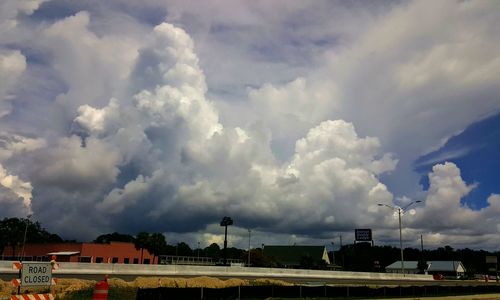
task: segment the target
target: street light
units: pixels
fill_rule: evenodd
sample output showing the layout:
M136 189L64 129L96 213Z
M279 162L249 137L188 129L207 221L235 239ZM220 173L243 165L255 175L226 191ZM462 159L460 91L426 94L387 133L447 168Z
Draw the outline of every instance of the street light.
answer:
M231 225L233 225L233 221L230 217L224 216L220 224L220 226L221 226L225 227L225 232L224 247L223 251L224 261L224 266L228 265L227 264L227 227Z
M29 214L28 216L27 214L27 219L25 220L26 224L24 234L23 242L23 246L21 254L20 260L22 263L22 258L24 257L25 251L26 240L27 234L28 226L30 222L31 214Z
M335 256L334 252L335 252L334 242L333 241L331 242L332 248L332 264L335 265Z
M398 206L394 206L386 204L379 203L378 206L385 206L393 210L398 212L399 226L400 243L401 259L401 271L404 277L404 257L403 253L402 236L402 231L401 216L405 213L407 208L416 203L419 203L423 201L418 200L410 203L403 208L402 208Z
M250 265L250 258L251 242L251 229L248 229L248 235L249 233L248 238L248 262L247 264L249 268Z

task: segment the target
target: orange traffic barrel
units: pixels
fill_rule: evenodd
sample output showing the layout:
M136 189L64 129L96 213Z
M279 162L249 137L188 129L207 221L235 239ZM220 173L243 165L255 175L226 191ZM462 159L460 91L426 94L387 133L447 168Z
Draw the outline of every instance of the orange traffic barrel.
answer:
M92 300L106 300L108 299L108 295L109 285L107 281L108 276L106 274L104 280L100 281L97 283L96 284L93 293Z

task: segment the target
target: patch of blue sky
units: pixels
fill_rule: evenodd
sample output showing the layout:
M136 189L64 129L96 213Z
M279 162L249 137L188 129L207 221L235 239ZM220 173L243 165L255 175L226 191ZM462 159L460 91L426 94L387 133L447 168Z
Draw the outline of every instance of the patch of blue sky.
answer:
M328 46L317 46L314 40L303 40L296 38L286 38L272 41L268 40L265 40L257 44L252 45L250 52L253 58L275 64L280 63L285 63L289 66L304 67L309 67L316 62L314 62L315 57L314 54L318 52L324 51L332 47L332 43Z
M104 19L109 12L120 12L133 17L133 18L142 23L154 26L159 24L165 20L167 13L165 9L159 6L154 6L142 5L132 2L91 0L87 1L59 0L55 0L53 1L45 2L29 17L35 20L54 22L76 14L81 11L88 11L93 14L102 16Z
M336 44L337 43L337 39L335 38L322 38L314 40L313 39L313 44L316 46L323 48L330 48Z
M143 5L139 2L125 2L121 1L117 2L115 0L113 5L109 4L109 9L117 10L130 16L144 24L148 24L152 26L155 26L165 21L167 14L167 10L163 7L159 5L157 6Z
M282 62L286 62L285 57L281 51L274 46L276 45L261 43L263 44L258 44L251 47L251 52L255 58L257 58L262 61L268 61L273 63Z
M219 23L215 23L210 25L210 29L209 30L211 34L219 35L223 36L227 34L235 34L241 32L242 29L244 29L243 26L234 24Z
M28 18L38 21L43 21L54 22L61 19L71 16L83 10L88 10L92 8L90 2L84 1L78 1L59 0L55 1L50 1L42 3L41 6Z
M467 196L462 199L462 203L474 209L480 209L487 206L487 198L492 194L500 194L500 161L499 157L500 149L500 113L478 122L470 126L460 134L449 139L445 145L440 149L421 157L414 163L415 169L421 176L421 183L426 190L429 186L428 173L432 171L432 166L439 163L443 163L447 161L455 163L460 169L462 178L469 185L474 184L478 185Z
M26 59L28 66L36 65L39 66L45 66L49 67L51 63L51 58L49 53L39 48L30 45L25 43L21 43L13 46L12 48L20 51Z

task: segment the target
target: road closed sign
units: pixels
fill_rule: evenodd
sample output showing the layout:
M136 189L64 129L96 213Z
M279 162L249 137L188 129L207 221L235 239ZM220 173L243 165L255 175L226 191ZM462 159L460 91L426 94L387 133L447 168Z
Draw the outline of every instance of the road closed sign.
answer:
M21 277L21 286L50 286L52 278L52 267L50 262L23 262L22 266Z

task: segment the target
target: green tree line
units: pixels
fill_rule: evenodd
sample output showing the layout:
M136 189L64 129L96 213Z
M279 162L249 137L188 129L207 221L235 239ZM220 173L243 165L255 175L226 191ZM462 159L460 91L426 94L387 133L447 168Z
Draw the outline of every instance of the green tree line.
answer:
M3 256L4 252L7 247L11 247L13 254L22 246L26 235L26 242L33 243L50 243L61 242L64 240L56 234L53 234L42 228L40 223L31 221L29 218L5 218L0 221L0 256Z

